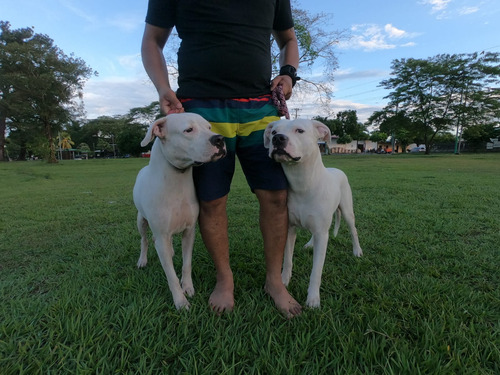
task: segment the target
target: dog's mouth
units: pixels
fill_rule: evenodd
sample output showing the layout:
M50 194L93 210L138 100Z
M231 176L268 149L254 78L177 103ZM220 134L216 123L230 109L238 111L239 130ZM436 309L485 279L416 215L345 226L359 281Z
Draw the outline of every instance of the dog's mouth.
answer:
M292 161L296 162L300 160L302 158L300 157L293 157L287 152L282 148L275 148L272 153L271 155L273 159L281 159L284 157L289 160Z
M217 153L213 155L213 159L217 158L221 158L225 157L227 152L226 153L226 149L221 147Z
M218 152L213 154L210 159L211 162L218 160L226 156L227 152L226 152L225 148L219 148ZM205 164L205 162L198 161L194 161L192 165L195 167Z

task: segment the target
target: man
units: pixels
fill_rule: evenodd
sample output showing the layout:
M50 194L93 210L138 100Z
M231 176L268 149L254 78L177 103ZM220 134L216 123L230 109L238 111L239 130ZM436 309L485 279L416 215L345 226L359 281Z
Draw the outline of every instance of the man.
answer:
M266 263L266 278L265 289L281 312L289 318L301 313L301 305L288 293L281 280L281 268L288 224L286 180L281 167L267 156L267 151L263 145L263 132L268 123L279 119L271 101L270 92L280 84L287 99L291 96L298 65L298 45L294 30L289 0L234 0L216 1L194 0L149 0L142 49L143 64L158 92L161 110L166 114L186 111L199 113L212 123L212 131L225 136L228 154L224 159L194 169L194 179L200 204L199 226L205 244L214 262L216 270L216 285L209 299L210 306L215 312L232 311L234 304L234 283L229 261L229 246L226 209L227 196L234 171L235 156L237 155L250 187L257 197L260 205L260 226L263 237ZM171 88L162 49L175 25L182 43L178 51L179 87L176 94ZM280 49L280 74L270 82L271 74L270 38L272 33Z

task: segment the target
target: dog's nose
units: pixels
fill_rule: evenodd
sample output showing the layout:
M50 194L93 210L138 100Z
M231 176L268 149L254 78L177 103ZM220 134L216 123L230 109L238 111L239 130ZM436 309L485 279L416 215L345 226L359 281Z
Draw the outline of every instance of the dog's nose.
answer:
M224 137L221 135L214 135L210 138L210 142L212 145L217 147L220 148L224 147Z
M274 147L284 147L286 146L288 142L288 138L286 135L282 134L275 134L272 139L272 143Z

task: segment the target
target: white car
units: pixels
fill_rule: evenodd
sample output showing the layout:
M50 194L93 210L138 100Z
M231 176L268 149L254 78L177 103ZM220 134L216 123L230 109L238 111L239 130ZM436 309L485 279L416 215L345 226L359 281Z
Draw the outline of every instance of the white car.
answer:
M410 153L414 153L425 152L426 150L426 149L425 145L421 145L416 147L415 147L410 150Z

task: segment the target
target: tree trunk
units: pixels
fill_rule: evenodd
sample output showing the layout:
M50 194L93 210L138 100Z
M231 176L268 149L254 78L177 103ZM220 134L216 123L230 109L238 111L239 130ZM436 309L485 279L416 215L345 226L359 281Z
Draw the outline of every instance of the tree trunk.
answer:
M26 161L27 159L27 150L26 143L24 140L20 145L19 153L17 159L17 161Z
M6 122L6 118L2 116L1 118L0 116L0 162L3 161L8 161L8 159L5 152L5 146Z
M49 145L49 150L48 163L58 163L58 161L56 157L56 154L54 140L52 133L50 122L46 122L45 127Z

